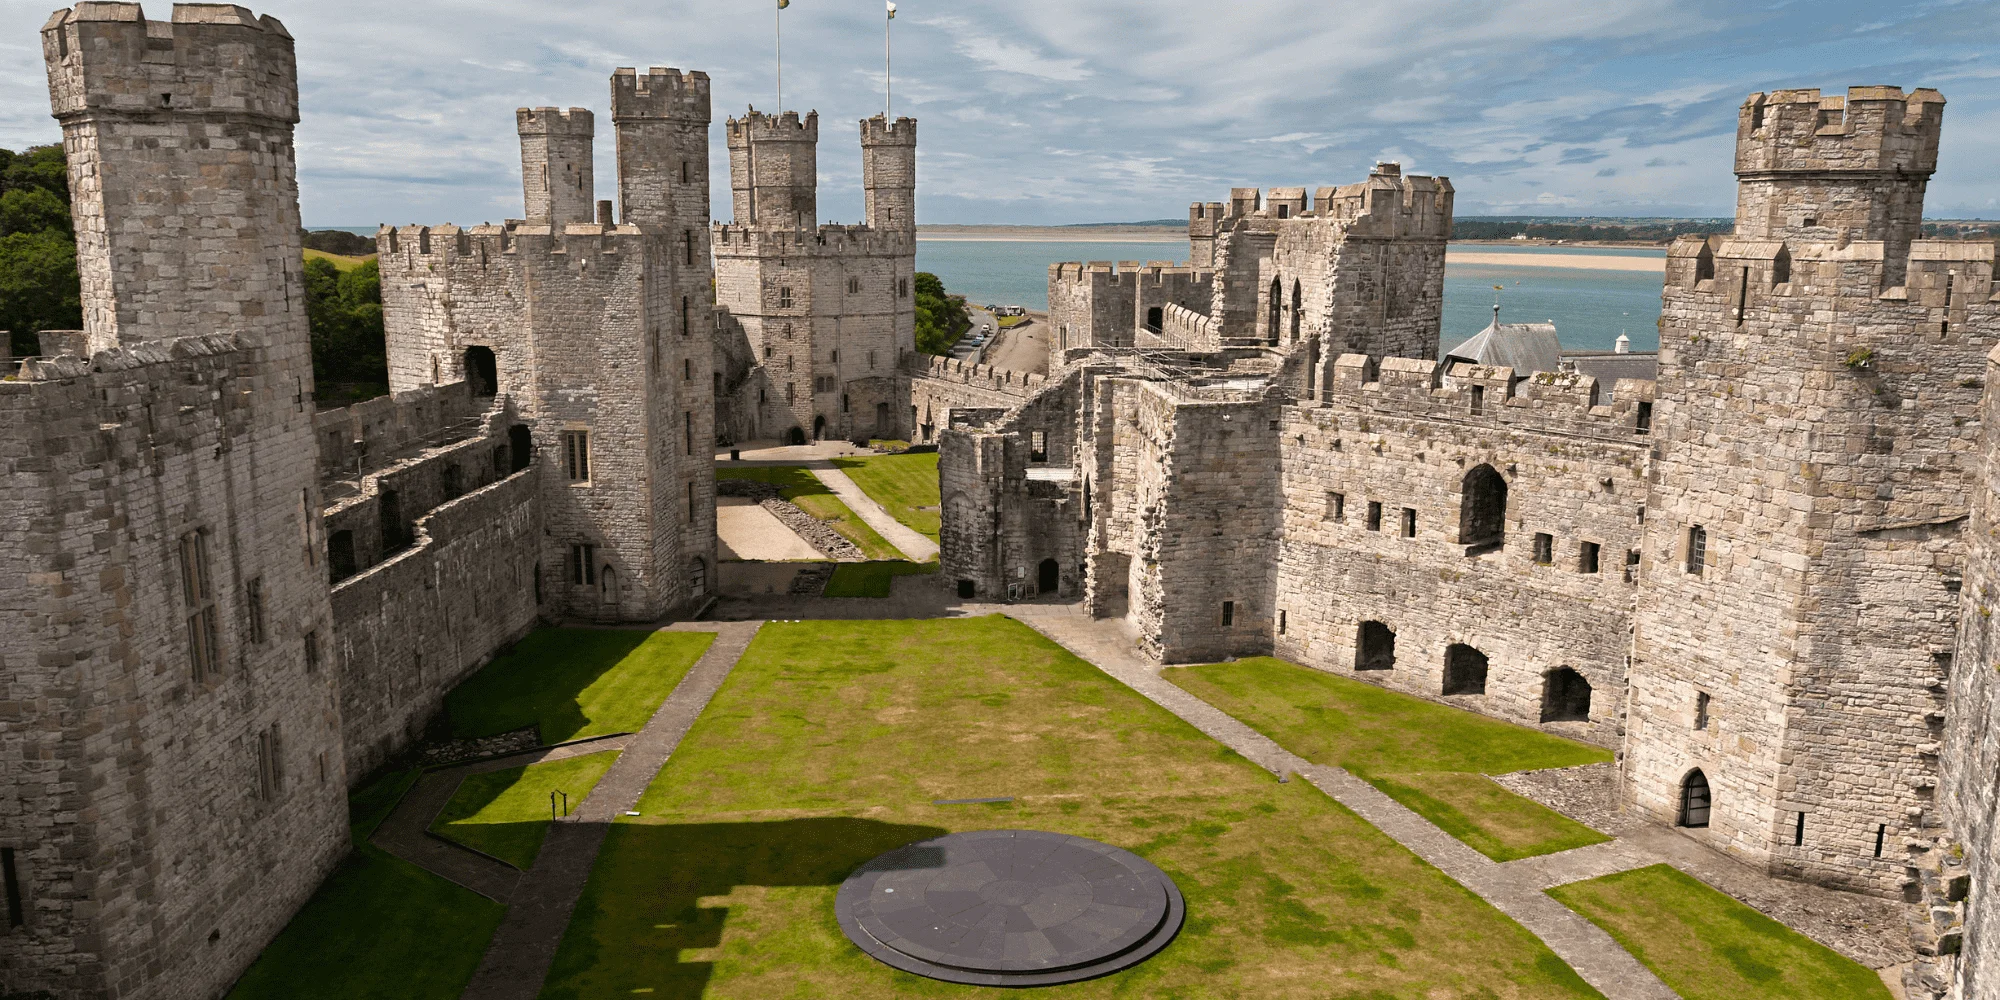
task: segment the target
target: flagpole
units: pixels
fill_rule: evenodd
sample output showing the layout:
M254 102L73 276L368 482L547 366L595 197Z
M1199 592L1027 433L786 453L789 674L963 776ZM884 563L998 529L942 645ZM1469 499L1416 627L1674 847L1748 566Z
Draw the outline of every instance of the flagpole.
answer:
M775 114L782 115L783 110L782 91L782 51L781 28L781 14L783 7L781 3L774 8L774 32L776 71L777 95L777 106L774 110Z
M893 7L891 7L889 14L885 19L885 124L893 124L893 104L891 48L890 39L890 29L893 18Z

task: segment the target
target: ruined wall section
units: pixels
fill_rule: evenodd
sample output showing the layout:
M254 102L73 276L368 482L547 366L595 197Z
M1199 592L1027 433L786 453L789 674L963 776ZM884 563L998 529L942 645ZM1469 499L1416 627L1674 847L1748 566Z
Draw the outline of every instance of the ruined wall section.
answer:
M272 428L272 389L252 347L228 337L190 337L26 364L1 386L0 490L15 515L0 523L0 546L15 562L0 584L0 601L14 625L0 652L0 802L0 844L16 850L28 925L0 932L0 989L69 998L100 997L138 982L166 997L219 993L266 945L348 849L336 677L311 651L323 648L332 626L321 565L311 439L302 414L292 434ZM191 603L180 571L183 538L204 536L209 596ZM190 616L205 606L216 625L211 669L197 673L189 644ZM276 734L276 786L260 782L259 734Z
M492 400L472 397L469 384L462 381L434 388L426 386L406 392L375 397L346 407L319 410L314 419L322 486L333 480L358 477L396 461L412 449L440 442L452 429L478 417Z
M1098 347L1115 348L1175 346L1172 335L1166 332L1166 313L1177 306L1206 317L1213 299L1213 271L1174 264L1170 261L1060 263L1049 266L1050 326L1055 332L1055 354L1069 349Z
M937 442L939 433L953 422L949 416L954 409L1011 409L1032 397L1048 384L1051 377L967 363L958 360L912 352L906 358L904 368L908 396L914 416L913 441L923 443Z
M1941 694L1932 684L1953 644L1961 524L1966 514L1985 354L1995 340L1991 245L1916 241L1902 266L1888 267L1882 241L1836 243L1719 238L1680 240L1670 251L1664 298L1659 414L1662 451L1648 508L1645 586L1636 628L1628 794L1648 817L1674 823L1685 776L1700 767L1714 794L1714 815L1704 839L1790 876L1882 894L1900 893L1908 877L1903 841L1935 833L1937 760L1920 749L1941 739ZM1691 724L1700 694L1713 699L1708 729ZM1706 555L1691 573L1692 528L1705 532Z
M1594 379L1461 364L1446 372L1435 361L1349 355L1334 360L1322 402L1301 402L1283 409L1283 540L1277 560L1275 651L1287 659L1517 723L1616 748L1622 735L1625 659L1638 586L1629 557L1640 549L1650 435L1642 405L1652 397L1651 382L1619 381L1614 405L1600 405ZM1505 484L1503 536L1495 541L1467 523L1467 500L1484 467ZM1460 643L1486 656L1487 674L1476 692L1446 694L1446 650ZM1550 675L1567 667L1589 683L1587 713L1550 698ZM1362 658L1362 623L1376 622L1394 636L1385 656Z
M1049 592L1041 588L1044 563L1054 562L1057 595L1074 598L1082 591L1086 522L1076 467L1079 449L1077 416L1084 382L1077 371L1043 383L1032 397L995 419L949 427L940 432L939 467L945 525L941 529L940 580L953 587L971 586L974 597L1023 601Z
M377 236L390 388L394 393L467 381L466 351L475 346L493 350L500 392L526 394L534 384L534 341L528 334L527 291L512 228L494 225L468 227L432 226L382 227Z
M534 629L539 614L537 564L542 557L539 472L533 466L492 481L436 507L414 521L412 545L333 587L332 597L335 627L330 651L339 672L346 772L356 785L404 748L420 740L425 724L443 710L443 697L501 650ZM448 452L399 471L402 489L410 489L408 480L436 474L439 465L459 459Z

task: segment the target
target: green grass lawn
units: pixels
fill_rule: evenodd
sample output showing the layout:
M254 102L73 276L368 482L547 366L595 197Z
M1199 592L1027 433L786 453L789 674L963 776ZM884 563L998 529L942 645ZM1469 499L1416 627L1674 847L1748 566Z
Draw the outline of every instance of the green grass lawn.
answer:
M715 473L718 479L732 478L754 480L781 486L781 496L812 516L827 523L838 533L861 549L865 558L871 560L901 560L905 555L865 522L807 469L798 466L740 467L718 465Z
M1610 751L1277 659L1260 657L1230 663L1167 669L1165 678L1253 727L1305 759L1348 769L1495 861L1506 861L1604 842L1610 838L1491 782L1483 775L1611 761Z
M414 770L389 775L350 797L350 821L355 848L236 984L229 1000L390 1000L456 1000L471 978L506 910L503 906L383 852L365 841L417 777Z
M574 811L617 758L619 751L604 752L468 775L430 827L432 832L524 870L532 867L551 821L552 792L566 794L569 808ZM557 795L553 812L560 816L564 800Z
M885 598L891 595L894 577L908 575L924 575L936 573L938 562L915 563L904 560L838 564L823 591L823 597L840 597Z
M941 501L937 466L938 456L935 452L834 459L834 463L896 520L935 541L939 538Z
M1578 998L1599 996L1533 936L1305 782L1280 782L1014 620L993 616L964 620L767 623L640 803L641 816L614 824L543 989L545 999L647 995L659 998L986 996L990 991L900 973L865 956L842 937L831 910L836 887L861 862L895 846L952 831L1022 826L1092 837L1139 852L1174 876L1188 900L1188 922L1175 942L1145 964L1103 979L1041 990L1051 997L1462 998ZM940 806L933 799L1014 796L1007 805Z
M564 628L537 630L446 696L446 709L455 738L478 738L535 724L545 745L640 729L713 640L713 633Z
M1657 865L1549 889L1549 894L1603 928L1686 1000L1785 1000L1808 997L1818 1000L1889 1000L1890 994L1878 974L1798 933L1742 903L1669 866Z

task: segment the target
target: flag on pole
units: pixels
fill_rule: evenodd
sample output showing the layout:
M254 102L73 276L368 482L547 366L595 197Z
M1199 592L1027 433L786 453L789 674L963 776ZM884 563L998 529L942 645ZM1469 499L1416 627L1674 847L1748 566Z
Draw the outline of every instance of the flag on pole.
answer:
M896 4L893 2L887 2L887 17L890 19L894 19L897 12Z
M777 0L777 8L782 10L789 6L790 0Z

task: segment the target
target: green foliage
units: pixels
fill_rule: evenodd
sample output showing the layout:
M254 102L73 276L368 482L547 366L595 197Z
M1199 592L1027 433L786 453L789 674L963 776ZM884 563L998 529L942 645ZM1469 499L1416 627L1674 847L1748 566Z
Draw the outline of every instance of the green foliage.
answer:
M323 399L341 391L341 387L375 387L371 395L387 392L386 346L382 314L379 267L373 259L344 271L325 257L307 257L303 270L315 382Z
M80 290L63 148L58 144L15 151L0 149L0 329L12 330L11 353L19 357L40 354L38 331L81 328Z
M936 275L928 272L917 272L914 283L915 335L916 348L921 352L934 355L947 355L951 348L972 326L966 311L963 297L948 295L942 282Z
M570 812L574 812L619 756L619 751L605 751L557 760L467 775L431 825L431 832L498 859L526 872L533 865L551 822L552 793L566 794ZM562 797L555 796L555 811L560 814Z
M857 563L839 563L825 586L822 596L829 597L887 598L891 595L894 577L908 575L928 575L937 572L938 562L917 563L906 561L878 561Z
M1888 991L1878 974L1664 863L1550 889L1549 894L1604 929L1686 1000L1780 1000L1804 996L1822 1000L1888 1000Z
M546 744L639 730L714 639L714 634L623 629L556 629L536 631L446 695L446 709L455 738L479 738L534 725Z

